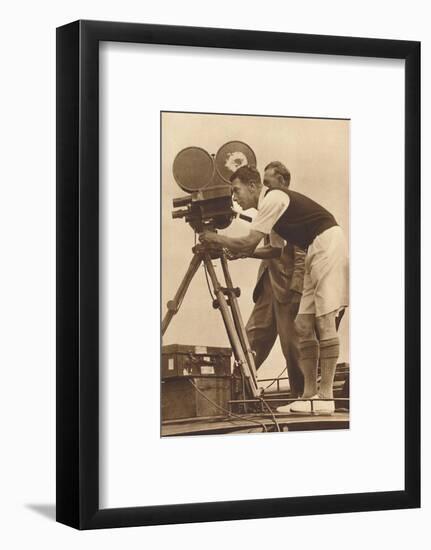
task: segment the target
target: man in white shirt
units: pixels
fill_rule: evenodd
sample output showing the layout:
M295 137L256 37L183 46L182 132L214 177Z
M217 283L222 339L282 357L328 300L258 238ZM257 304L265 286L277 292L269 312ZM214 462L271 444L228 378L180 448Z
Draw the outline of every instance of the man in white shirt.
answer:
M298 337L294 321L297 315L302 294L304 274L305 251L281 239L273 232L264 238L264 246L258 247L250 257L261 260L258 272L257 280L253 293L254 307L246 325L247 336L251 347L255 354L255 365L257 370L264 363L272 349L278 336L285 360L290 389L290 397L302 397L304 386L304 378L299 363L299 346ZM290 184L290 174L286 169L283 185L288 189ZM258 202L263 200L267 189L263 187ZM228 253L229 260L248 256L236 256Z
M343 233L331 213L307 197L294 191L280 189L280 180L284 167L281 163L273 162L266 167L264 178L265 188L261 183L260 176L255 168L243 166L231 177L234 199L243 209L256 208L258 213L251 225L250 232L243 237L232 238L214 233L203 233L200 237L201 242L226 248L237 254L252 255L261 240L268 234L272 247L282 246L284 240L307 251L305 262L304 288L296 321L300 342L300 361L304 379L304 392L302 397L308 401L298 401L277 410L281 412L315 413L330 414L334 412L333 383L339 351L339 342L335 321L338 312L348 306L347 275L348 260ZM319 389L317 385L317 367L320 355L321 379Z

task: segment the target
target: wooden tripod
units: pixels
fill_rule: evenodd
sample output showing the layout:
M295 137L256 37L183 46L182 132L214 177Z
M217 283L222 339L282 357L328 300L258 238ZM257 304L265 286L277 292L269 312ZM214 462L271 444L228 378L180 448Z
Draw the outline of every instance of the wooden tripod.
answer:
M203 263L209 275L216 298L215 305L220 311L234 355L236 363L240 368L253 398L259 398L261 391L257 384L257 374L254 359L242 318L237 298L240 294L240 289L233 287L232 280L229 272L227 259L223 251L206 248L204 244L199 244L192 248L193 256L187 271L181 282L173 299L167 303L168 310L162 322L162 335L165 333L173 317L179 310L188 288L199 267ZM220 259L226 286L221 286L212 263L216 259Z

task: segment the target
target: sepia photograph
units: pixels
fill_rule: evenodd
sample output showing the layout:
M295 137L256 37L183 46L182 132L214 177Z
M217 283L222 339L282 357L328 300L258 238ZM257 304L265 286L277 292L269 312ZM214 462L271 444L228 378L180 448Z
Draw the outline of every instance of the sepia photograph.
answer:
M162 310L161 413L161 436L174 436L348 429L350 404L349 319L349 120L206 113L161 112L161 306Z

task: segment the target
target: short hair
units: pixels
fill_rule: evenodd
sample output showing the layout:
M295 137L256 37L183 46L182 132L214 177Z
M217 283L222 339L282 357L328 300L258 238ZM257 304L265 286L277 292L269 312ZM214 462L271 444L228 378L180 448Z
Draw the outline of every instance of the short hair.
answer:
M291 179L291 175L289 170L287 169L285 165L278 161L272 161L265 167L265 171L271 169L273 169L275 174L281 176L286 186L289 187Z
M255 166L249 165L244 165L239 168L234 172L230 178L230 182L232 182L238 178L244 184L249 185L252 183L259 185L261 185L261 178L259 173Z

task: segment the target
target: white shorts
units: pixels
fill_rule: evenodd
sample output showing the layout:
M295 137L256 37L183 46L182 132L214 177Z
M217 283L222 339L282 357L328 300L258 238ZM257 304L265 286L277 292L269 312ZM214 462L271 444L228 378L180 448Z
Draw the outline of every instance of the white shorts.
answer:
M348 255L346 243L342 229L337 225L326 230L316 237L308 249L305 261L304 286L298 314L313 314L318 317L331 312L336 312L348 306L349 291Z

